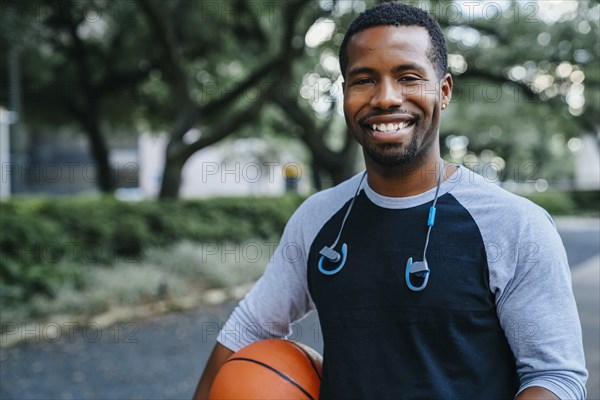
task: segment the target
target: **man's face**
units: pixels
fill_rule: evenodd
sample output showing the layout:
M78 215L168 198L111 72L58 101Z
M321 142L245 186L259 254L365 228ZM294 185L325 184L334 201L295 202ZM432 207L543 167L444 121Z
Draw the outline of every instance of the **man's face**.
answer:
M344 113L349 130L363 148L366 163L383 166L420 165L430 157L434 163L439 156L439 150L434 154L430 151L433 147L438 148L437 140L442 102L449 104L452 85L450 74L439 80L427 54L429 47L429 34L424 27L411 27L379 26L364 30L352 36L348 44L348 62L344 87Z

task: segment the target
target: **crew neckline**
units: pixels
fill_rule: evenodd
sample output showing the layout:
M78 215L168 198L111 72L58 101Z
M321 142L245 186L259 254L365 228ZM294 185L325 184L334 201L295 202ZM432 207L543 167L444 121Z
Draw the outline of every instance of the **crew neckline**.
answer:
M376 205L383 208L396 209L402 209L415 207L434 200L435 196L436 186L418 195L403 197L391 197L382 195L374 191L368 184L368 179L364 179L362 187L368 199ZM445 180L441 184L438 198L449 192L452 188L458 184L462 176L461 166L456 164L457 168L456 171Z

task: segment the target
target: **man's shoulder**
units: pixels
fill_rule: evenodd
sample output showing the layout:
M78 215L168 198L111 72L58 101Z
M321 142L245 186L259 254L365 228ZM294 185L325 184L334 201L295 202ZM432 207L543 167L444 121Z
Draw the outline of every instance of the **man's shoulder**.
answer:
M497 206L505 204L514 209L515 207L522 208L526 210L544 210L523 196L509 191L503 187L497 179L493 179L487 178L462 166L461 171L460 181L453 191L468 195L474 201L479 201L492 202Z
M310 196L299 206L290 219L286 227L286 232L290 235L300 239L309 245L325 223L342 208L345 204L351 200L357 189L360 181L361 173L333 187L318 192Z
M485 220L487 225L496 226L493 221L503 220L505 226L507 221L513 221L514 225L521 225L533 222L553 224L549 215L544 209L523 196L511 192L500 186L497 181L487 178L463 167L463 175L458 183L451 192L468 211L478 220Z

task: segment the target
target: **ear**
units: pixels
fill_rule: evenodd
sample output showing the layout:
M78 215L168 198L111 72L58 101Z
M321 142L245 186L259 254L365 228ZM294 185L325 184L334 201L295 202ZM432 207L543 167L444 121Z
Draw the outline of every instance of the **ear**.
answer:
M452 77L448 72L442 79L440 83L440 102L442 106L442 109L446 108L450 103L452 97L452 93L453 83Z

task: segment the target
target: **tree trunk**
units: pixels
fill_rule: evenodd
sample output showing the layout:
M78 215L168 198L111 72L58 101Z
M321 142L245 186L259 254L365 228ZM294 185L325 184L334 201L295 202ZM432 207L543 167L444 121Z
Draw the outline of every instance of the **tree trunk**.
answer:
M343 149L329 157L325 158L323 153L321 158L318 158L316 152L312 151L314 161L320 171L325 171L328 176L329 186L335 186L356 174L355 167L357 156L357 151L358 143L353 139L348 137L348 141Z
M87 131L89 137L92 156L96 164L97 178L98 185L101 191L106 194L112 194L115 189L115 180L113 175L113 171L109 163L109 152L106 144L101 132L98 119L95 111L92 110L87 113L83 123L85 131Z
M159 196L160 199L177 199L179 196L179 192L182 180L182 170L188 158L182 150L184 144L177 141L171 140L167 147L165 164L162 177L161 190Z
M317 192L322 190L323 188L321 169L315 157L312 157L312 164L311 162L312 170L312 177L313 185L315 189Z
M167 162L170 160L167 160L163 173L160 195L159 196L160 199L177 199L179 196L179 191L182 179L181 173L182 171L183 165L178 162Z

